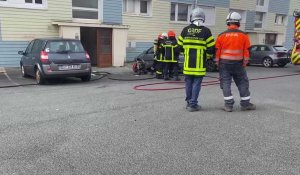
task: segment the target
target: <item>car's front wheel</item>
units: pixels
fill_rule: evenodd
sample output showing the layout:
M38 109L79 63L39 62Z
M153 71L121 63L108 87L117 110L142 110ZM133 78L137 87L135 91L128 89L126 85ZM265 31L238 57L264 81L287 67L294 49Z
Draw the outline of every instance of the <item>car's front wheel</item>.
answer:
M273 60L271 58L267 57L263 59L263 65L264 67L268 67L268 68L273 66Z
M89 75L81 77L81 79L83 82L87 82L91 80L91 75Z
M39 84L40 85L45 83L45 79L42 75L39 69L37 68L35 72L36 72L35 75L36 80L37 84Z
M25 69L23 65L21 63L21 71L22 77L28 77L28 75L25 71Z

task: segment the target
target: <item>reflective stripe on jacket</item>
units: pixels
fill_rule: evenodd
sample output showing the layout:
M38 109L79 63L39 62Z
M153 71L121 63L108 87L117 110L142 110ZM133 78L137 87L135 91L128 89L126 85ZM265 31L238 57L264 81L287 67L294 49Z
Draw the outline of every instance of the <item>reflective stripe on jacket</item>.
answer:
M177 42L176 38L171 38L162 45L164 50L163 49L164 58L163 62L174 62L174 63L178 62L179 55L180 51L178 44L177 46Z
M200 26L200 27L193 24L191 24L183 29L182 33L178 40L178 44L182 46L184 50L184 60L183 73L186 75L206 76L206 66L207 54L213 54L215 42L210 30L206 27L204 26Z
M240 30L238 30L238 26L234 25L228 26L228 30L220 34L217 39L216 44L216 50L217 48L216 55L216 61L218 61L221 59L233 61L240 61L244 59L247 60L249 59L249 52L248 48L250 47L250 43L249 38L246 33Z

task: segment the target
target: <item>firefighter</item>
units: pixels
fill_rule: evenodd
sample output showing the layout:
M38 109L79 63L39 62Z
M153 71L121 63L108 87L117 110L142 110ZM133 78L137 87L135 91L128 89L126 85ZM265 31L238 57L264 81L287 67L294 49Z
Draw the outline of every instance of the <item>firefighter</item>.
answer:
M186 100L187 104L186 109L191 112L198 111L202 108L198 103L198 98L201 88L203 78L206 74L206 54L213 54L215 42L213 37L209 28L208 28L203 25L205 21L205 14L202 8L197 8L192 10L190 17L191 24L183 29L180 36L178 40L178 44L182 46L184 50L184 61L183 72L185 76L185 80Z
M165 33L163 33L158 36L157 42L154 43L154 65L151 67L155 68L156 72L156 78L158 79L162 79L163 77L163 72L164 60L162 50L163 50L162 46L166 40L167 38L167 34Z
M233 96L231 92L231 83L233 78L235 83L238 88L241 99L240 102L241 110L255 110L256 106L250 102L249 80L245 69L248 63L249 57L249 53L248 49L250 46L250 42L248 37L243 31L239 30L241 18L240 14L236 12L232 12L227 16L226 23L229 29L219 35L216 42L216 61L219 68L220 80L220 86L223 92L225 104L223 110L228 112L232 112L234 103L235 102Z
M175 77L176 82L177 81L179 81L178 72L179 67L178 62L180 51L180 49L177 43L176 35L174 31L168 31L168 40L161 46L163 46L164 64L164 80L169 80L169 78L173 78L173 73Z

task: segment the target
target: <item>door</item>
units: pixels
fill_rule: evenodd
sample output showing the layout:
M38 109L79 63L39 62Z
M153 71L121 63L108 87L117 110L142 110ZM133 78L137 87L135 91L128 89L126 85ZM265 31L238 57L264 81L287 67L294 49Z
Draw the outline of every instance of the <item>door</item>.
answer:
M97 31L97 66L100 67L111 67L112 65L112 29L106 28L99 28Z
M34 43L34 40L30 42L25 51L25 52L22 57L22 63L26 73L30 74L31 76L33 71L33 69L32 71L33 67L31 64L30 66L31 62L31 53L32 47Z
M265 40L265 44L275 45L276 44L276 40L277 36L276 34L266 34Z
M251 48L250 46L249 53L250 51L250 56L249 63L252 64L257 64L258 62L258 46L252 46Z

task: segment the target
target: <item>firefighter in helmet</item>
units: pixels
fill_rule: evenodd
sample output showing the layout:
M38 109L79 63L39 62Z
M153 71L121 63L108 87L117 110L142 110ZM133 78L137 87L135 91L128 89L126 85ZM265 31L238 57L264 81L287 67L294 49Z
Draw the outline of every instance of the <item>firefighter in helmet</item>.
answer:
M154 70L155 68L156 72L156 78L161 79L163 78L163 72L164 60L162 50L162 46L166 40L167 38L167 34L165 33L159 34L157 40L155 40L154 45L154 62L151 69Z
M249 53L248 49L250 45L249 37L243 31L239 30L240 22L242 19L240 14L236 12L230 12L227 17L226 22L228 29L219 35L216 42L216 61L218 65L219 69L220 79L220 85L223 92L225 105L223 109L228 112L232 112L234 103L235 102L233 96L231 92L231 83L233 78L235 83L238 88L240 96L240 100L241 110L255 110L255 104L250 103L250 99L249 82L246 71L246 67L248 63L249 57Z
M168 38L162 46L163 46L164 64L164 71L163 69L164 75L164 80L169 80L169 78L173 78L173 73L176 81L179 81L178 72L179 67L178 62L180 51L180 47L178 46L175 32L170 30L169 32L168 30Z
M198 111L202 108L198 103L198 97L200 92L202 81L206 73L206 64L207 54L213 54L215 42L210 30L210 29L204 26L205 18L205 14L203 8L194 8L190 16L190 20L191 24L186 27L182 30L181 35L178 39L178 44L183 47L184 51L184 61L183 72L185 76L185 80L186 100L187 104L186 109L191 112Z

